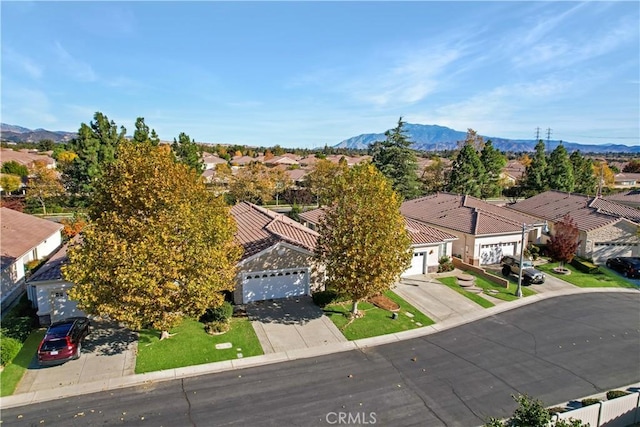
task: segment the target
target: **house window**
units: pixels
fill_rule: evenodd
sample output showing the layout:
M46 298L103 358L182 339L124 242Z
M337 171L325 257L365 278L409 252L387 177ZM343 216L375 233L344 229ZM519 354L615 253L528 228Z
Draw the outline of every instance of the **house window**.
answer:
M53 298L64 298L65 296L65 292L63 291L54 291L50 293Z

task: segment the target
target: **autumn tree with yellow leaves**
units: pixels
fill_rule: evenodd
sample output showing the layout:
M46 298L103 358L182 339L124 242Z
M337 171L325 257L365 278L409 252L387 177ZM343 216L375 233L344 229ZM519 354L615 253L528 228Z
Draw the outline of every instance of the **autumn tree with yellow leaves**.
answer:
M83 229L82 240L69 250L69 263L64 269L64 278L76 284L69 294L70 298L78 301L79 308L90 314L108 317L136 329L151 327L162 331L161 338L168 336L169 329L177 325L185 316L198 317L207 309L219 306L224 300L223 291L232 291L241 249L234 241L235 223L224 200L209 192L195 170L177 162L170 151L148 143L123 142L119 145L116 160L108 167L96 186L96 192L89 210L90 223Z
M387 290L396 282L400 275L410 264L412 256L411 241L405 227L404 219L400 212L401 197L393 190L390 183L374 165L365 163L353 167L334 181L335 190L331 202L325 206L325 214L319 225L320 235L316 249L316 256L326 268L328 286L352 300L352 316L358 316L358 302Z

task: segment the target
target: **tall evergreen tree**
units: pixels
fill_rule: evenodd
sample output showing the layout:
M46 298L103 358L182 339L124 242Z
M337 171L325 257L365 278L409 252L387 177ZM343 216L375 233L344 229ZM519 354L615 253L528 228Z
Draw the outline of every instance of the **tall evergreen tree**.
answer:
M135 128L136 128L133 135L133 141L136 143L142 143L149 142L153 145L158 147L160 140L154 129L150 129L146 124L143 117L139 117L136 119Z
M171 147L178 162L182 163L196 170L200 175L204 170L204 166L202 158L202 148L184 132L181 132L177 141L175 137Z
M543 192L549 189L548 184L548 170L545 149L545 145L543 141L539 140L535 147L535 152L531 160L530 164L526 167L522 186L523 188L523 194L526 198Z
M481 189L481 197L485 199L493 197L497 197L501 195L503 187L501 183L501 174L503 169L507 162L506 157L497 149L493 145L491 140L488 140L482 149L480 156L480 160L485 170L485 179L484 184Z
M100 112L96 112L93 120L89 125L82 123L78 132L78 137L69 143L69 149L77 155L71 162L62 168L62 179L65 186L70 193L85 199L94 191L97 180L102 176L108 165L114 161L117 148L125 139L126 130L122 125L119 129L113 121L109 121L108 117Z
M596 193L597 187L597 179L594 173L592 160L581 155L580 151L574 151L570 156L570 160L572 165L575 184L574 191L582 194L591 195Z
M476 132L469 128L464 144L453 162L448 185L447 190L454 193L469 195L476 197L482 197L482 190L486 184L486 173L485 168L481 161L476 148L482 144L481 137L479 142Z
M569 158L568 152L562 144L560 144L552 151L549 157L548 168L548 172L549 186L551 189L568 192L573 192L574 190L575 184L573 172L573 166Z
M400 116L396 128L385 132L386 140L374 143L371 149L372 157L372 162L391 182L394 190L406 199L411 199L419 196L421 192L417 172L418 169L415 151L409 148L412 143L403 130L405 123Z

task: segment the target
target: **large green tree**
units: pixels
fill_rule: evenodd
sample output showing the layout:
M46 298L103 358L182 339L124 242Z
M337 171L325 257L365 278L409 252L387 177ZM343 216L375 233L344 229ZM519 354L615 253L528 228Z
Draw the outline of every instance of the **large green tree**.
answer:
M471 129L469 129L464 143L453 163L447 187L448 191L459 194L470 195L476 197L482 197L482 191L486 184L486 171L478 154L477 147L483 145L481 138Z
M147 143L124 142L119 146L117 159L100 179L89 211L90 223L83 231L83 240L69 250L69 263L64 269L64 278L76 284L69 294L86 313L112 318L136 329L150 326L163 332L161 338L185 316L199 317L206 309L221 305L224 300L223 291L233 291L237 264L242 250L234 241L235 223L225 202L208 191L195 170L176 162L170 150Z
M160 140L154 128L150 130L143 117L137 117L135 125L135 130L132 138L134 142L139 143L150 143L156 146L160 144Z
M596 193L597 186L597 180L593 170L593 161L589 158L584 157L577 149L569 157L572 165L574 181L575 181L574 191L581 194L591 195Z
M22 178L26 178L29 174L28 167L19 163L15 161L11 160L2 164L0 171L1 173L6 174L14 175L18 176Z
M371 148L372 162L382 173L386 177L391 180L394 190L406 199L411 199L421 195L420 185L417 173L418 169L415 151L410 148L412 143L403 130L405 123L400 116L396 128L387 131L385 134L387 140L374 143Z
M334 184L336 188L332 202L326 208L325 214L319 225L320 236L316 248L316 254L320 264L326 267L328 285L352 301L352 314L358 316L358 302L364 299L386 291L396 282L399 276L410 264L412 255L411 244L400 209L401 199L391 186L388 180L371 164L363 163L352 167L346 174L339 176Z
M523 194L526 198L543 192L549 189L548 180L548 169L544 142L540 139L535 147L535 152L528 166L526 167L523 182L522 180Z
M573 192L574 190L575 184L573 172L573 166L569 158L568 152L562 144L560 144L550 153L548 164L548 180L550 189L568 192Z
M87 199L94 190L96 183L100 178L108 165L114 161L117 148L125 139L126 129L122 127L118 128L114 122L109 120L107 116L97 111L89 125L82 123L78 132L78 137L69 143L69 149L77 155L68 165L62 168L62 179L68 191L72 194Z
M501 177L502 171L507 162L506 157L497 149L493 145L491 140L488 140L481 150L480 156L480 160L485 170L485 179L481 189L481 197L484 199L495 197L499 197L501 195L503 187L501 183Z
M202 158L202 147L193 140L185 133L181 132L176 141L175 137L171 146L174 154L178 161L196 170L200 175L204 170L204 164Z

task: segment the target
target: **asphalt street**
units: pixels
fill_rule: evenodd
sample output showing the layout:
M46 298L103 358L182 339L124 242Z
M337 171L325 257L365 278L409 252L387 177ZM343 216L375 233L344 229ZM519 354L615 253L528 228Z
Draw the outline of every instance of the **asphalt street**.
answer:
M2 426L136 425L147 426L321 426L346 424L408 426L480 426L489 416L507 417L516 407L511 394L527 393L551 405L640 381L640 293L597 293L552 298L432 335L396 343L326 356L116 390L2 410Z

